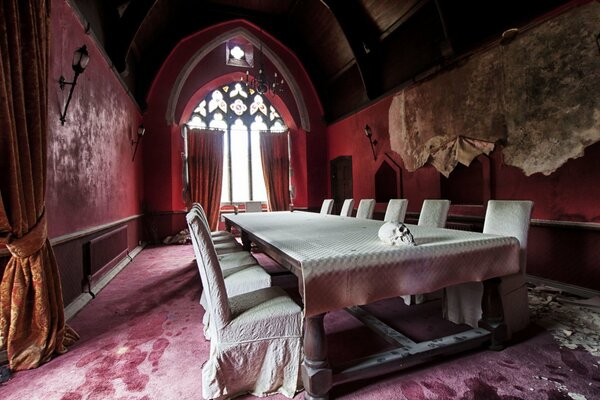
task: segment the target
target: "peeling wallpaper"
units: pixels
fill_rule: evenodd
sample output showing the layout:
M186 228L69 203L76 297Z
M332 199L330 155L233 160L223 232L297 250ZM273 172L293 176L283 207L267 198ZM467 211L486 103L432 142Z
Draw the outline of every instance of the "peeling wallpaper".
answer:
M506 164L521 168L527 176L537 172L549 175L571 158L582 157L584 148L600 139L600 50L596 42L596 36L600 27L600 3L594 2L558 17L517 38L513 43L500 49L504 52L506 86L505 95L509 140L504 152Z
M504 163L521 169L527 176L537 173L549 175L571 158L582 157L584 148L600 140L600 54L596 39L600 25L600 4L593 2L566 12L549 21L521 34L510 44L495 47L470 59L448 71L402 91L395 96L390 107L389 124L391 148L401 156L408 170L413 171L430 161L434 143L458 136L462 136L489 141L505 140ZM455 165L447 165L445 170L448 174Z

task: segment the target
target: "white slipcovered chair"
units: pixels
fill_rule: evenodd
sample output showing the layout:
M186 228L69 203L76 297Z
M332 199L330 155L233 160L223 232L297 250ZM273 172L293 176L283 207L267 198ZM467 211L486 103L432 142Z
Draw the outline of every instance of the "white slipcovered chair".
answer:
M407 209L408 201L407 199L390 199L387 206L386 211L384 218L384 222L398 222L402 223L404 222Z
M372 219L374 211L375 205L375 199L361 199L359 203L358 210L357 208L356 218L367 219Z
M504 312L504 320L507 326L509 339L512 334L525 328L529 323L529 315L528 298L525 275L526 271L526 251L528 234L533 202L529 201L491 200L488 203L484 222L483 233L517 237L520 244L520 271L515 274L501 277L499 291ZM444 290L444 317L455 323L464 323L476 328L482 315L481 304L483 292L483 284L479 282L470 282L449 287Z
M331 214L333 209L334 201L333 199L325 199L322 204L321 211L320 209L320 214Z
M211 233L211 239L218 254L221 255L229 253L238 252L242 251L243 248L241 244L236 240L234 236L227 232L230 235L217 235L213 236ZM210 233L210 229L206 215L202 207L199 205L192 208L191 212L196 212L204 225Z
M249 252L244 251L240 251L217 256L218 260L225 282L226 289L229 296L232 296L271 286L271 276L259 265L257 261ZM208 232L199 215L193 210L186 216L197 263L202 262L199 258L200 244L197 233L199 223ZM210 339L209 327L209 312L204 314L203 321L205 332L205 338ZM199 302L206 311L207 303L205 292L203 291ZM214 246L211 242L208 244L214 248Z
M245 202L245 211L246 213L255 212L262 212L262 202L258 201L249 201Z
M354 203L354 199L345 199L343 203L342 208L340 214L342 216L351 217L352 215Z
M210 236L214 239L218 239L224 237L232 237L234 236L230 233L232 232L224 231L212 231ZM205 220L207 220L205 212L201 204L196 202L194 203L193 203L191 208L190 211L192 210L196 210L200 212L204 217Z
M300 384L300 367L302 360L302 324L303 320L301 308L279 287L269 287L231 297L227 293L224 277L218 264L217 255L210 243L210 235L200 222L193 225L194 236L199 239L198 263L203 287L206 294L208 312L211 322L209 326L211 340L209 357L202 367L202 396L206 399L231 398L246 393L261 397L278 392L290 398L296 394Z
M425 199L423 202L417 225L441 228L445 227L450 204L450 200L436 199ZM439 291L426 294L420 294L401 296L407 305L424 303L428 299L432 299L439 298L443 293Z
M450 200L432 199L425 199L423 202L418 222L418 225L422 226L426 226L444 228L446 223L448 213L450 204Z

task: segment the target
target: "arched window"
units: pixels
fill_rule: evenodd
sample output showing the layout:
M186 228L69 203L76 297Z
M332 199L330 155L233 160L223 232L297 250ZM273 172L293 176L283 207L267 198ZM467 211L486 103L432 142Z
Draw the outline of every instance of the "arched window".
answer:
M250 200L267 201L267 197L261 161L259 133L263 131L276 132L287 132L287 127L277 111L264 96L238 81L214 90L203 99L194 110L187 124L190 128L211 129L219 129L225 131L223 179L221 202L229 204L244 202Z

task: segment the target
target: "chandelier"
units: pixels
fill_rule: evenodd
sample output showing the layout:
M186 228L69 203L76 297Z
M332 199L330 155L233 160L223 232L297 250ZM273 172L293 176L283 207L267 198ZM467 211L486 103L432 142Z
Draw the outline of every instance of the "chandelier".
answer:
M260 94L264 94L270 91L272 94L276 94L284 92L284 79L280 79L276 71L274 71L272 80L269 80L265 71L264 64L264 55L262 49L262 43L261 41L259 50L260 54L260 58L258 74L254 78L250 77L250 71L246 70L245 78L242 78L242 82L249 88L253 89Z

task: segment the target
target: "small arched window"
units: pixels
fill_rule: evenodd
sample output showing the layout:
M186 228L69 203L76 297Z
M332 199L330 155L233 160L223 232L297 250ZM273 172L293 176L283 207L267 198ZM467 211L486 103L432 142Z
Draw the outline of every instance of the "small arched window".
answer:
M235 82L216 89L209 93L198 105L194 110L187 124L191 128L208 129L217 129L225 131L223 178L221 203L231 204L254 200L266 202L267 197L262 168L259 134L261 131L276 132L286 132L287 128L279 113L270 103L267 98L240 82Z

